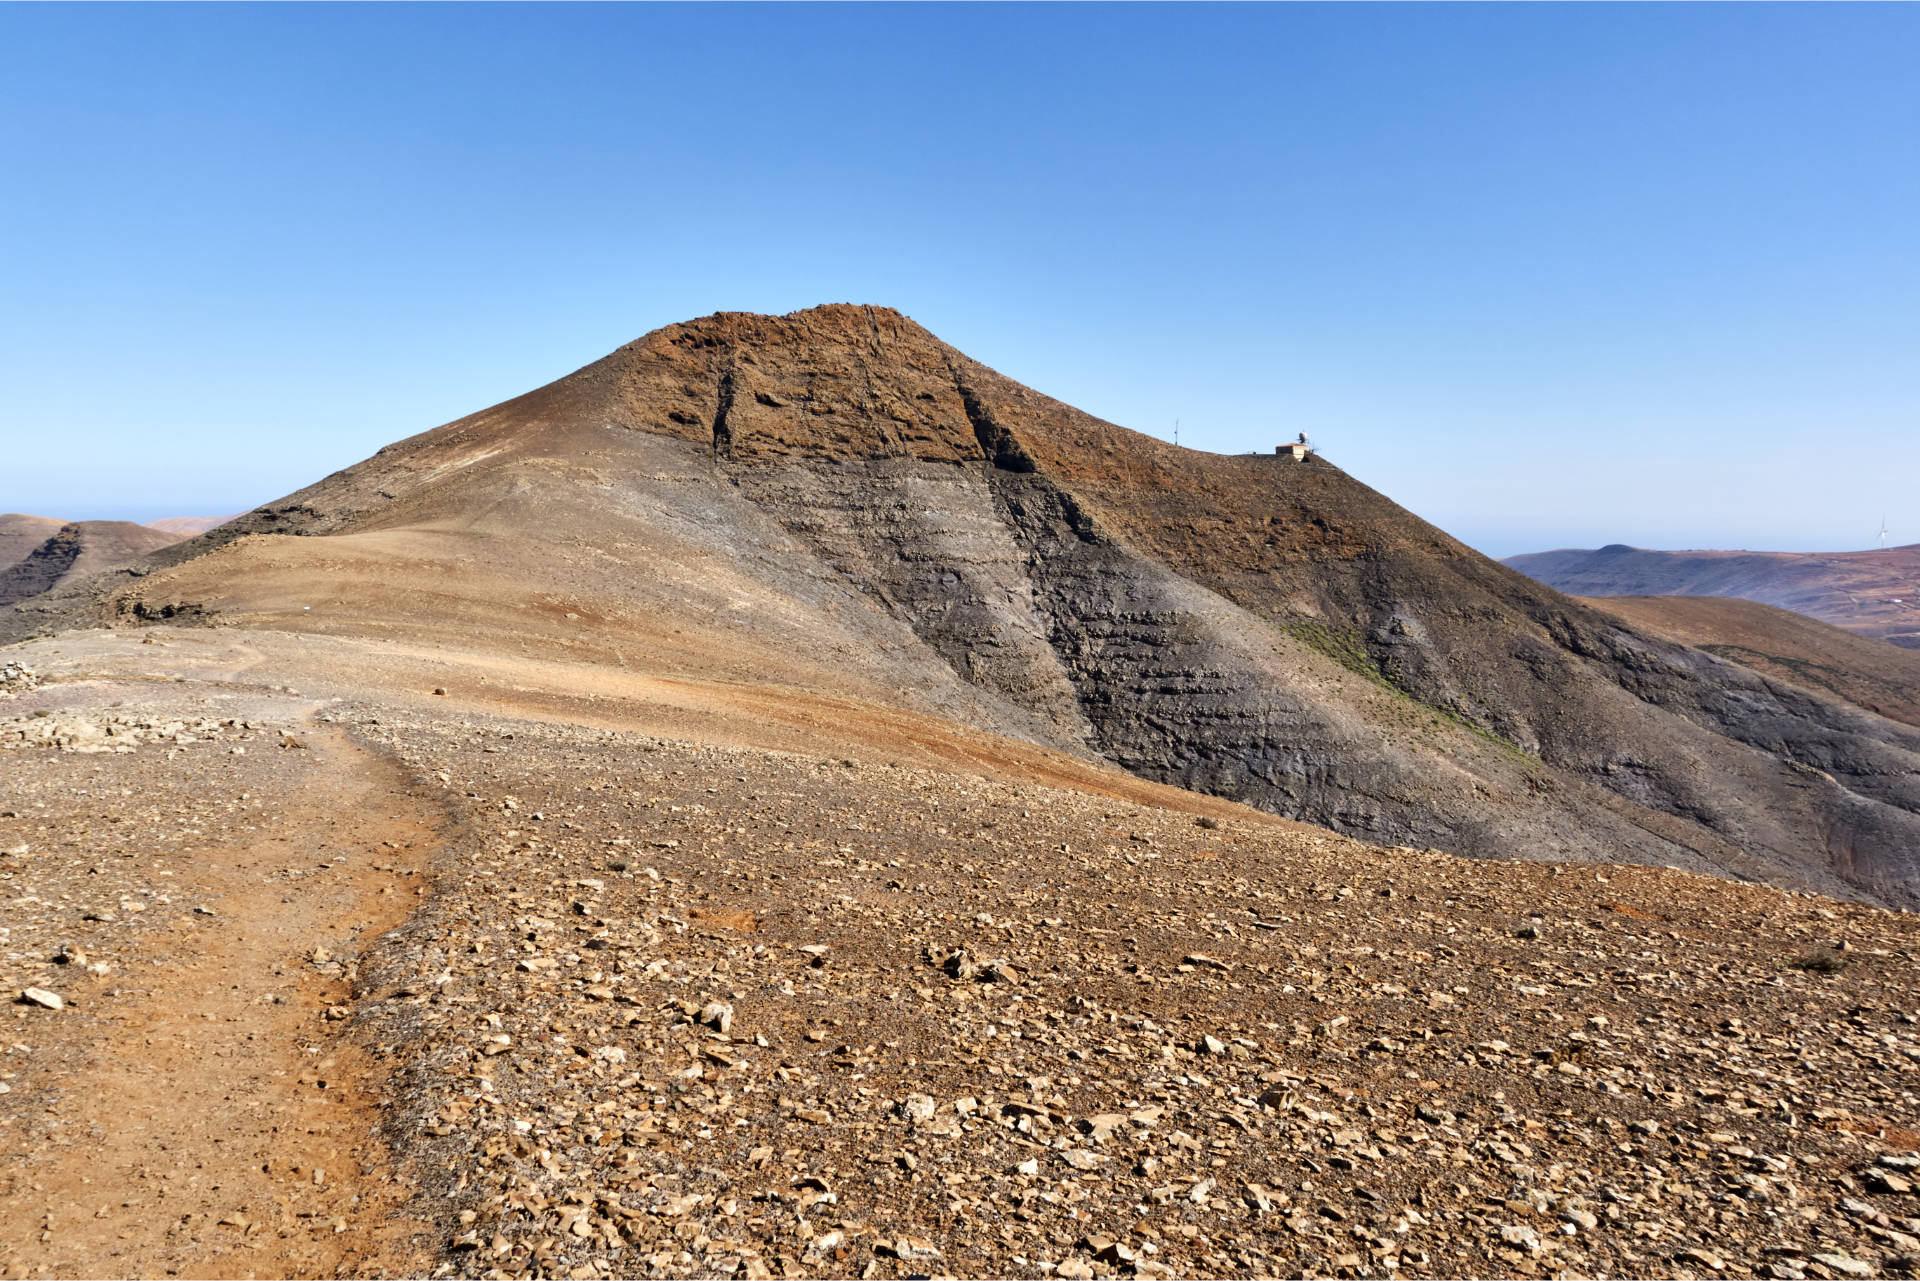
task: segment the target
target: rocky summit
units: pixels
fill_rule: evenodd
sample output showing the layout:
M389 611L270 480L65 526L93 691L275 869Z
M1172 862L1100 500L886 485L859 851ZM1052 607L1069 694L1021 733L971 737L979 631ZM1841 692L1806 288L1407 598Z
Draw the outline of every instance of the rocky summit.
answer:
M0 695L0 985L15 996L0 1079L0 1275L917 1276L1866 1276L1920 1272L1920 1034L1915 978L1920 729L1868 709L1892 677L1809 684L1794 665L1735 660L1557 593L1476 554L1309 451L1226 457L1179 449L1087 416L976 363L891 310L835 305L782 317L724 314L660 330L543 389L395 445L298 493L119 568L67 578L5 610Z

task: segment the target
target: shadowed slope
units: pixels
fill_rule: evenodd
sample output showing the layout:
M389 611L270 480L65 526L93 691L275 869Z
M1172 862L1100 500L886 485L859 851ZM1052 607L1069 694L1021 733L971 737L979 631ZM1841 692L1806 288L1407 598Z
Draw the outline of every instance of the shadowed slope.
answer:
M60 530L66 522L57 519L17 513L0 514L0 572L22 560Z
M1586 603L1621 618L1634 627L1704 650L1759 671L1847 701L1875 714L1920 727L1920 653L1872 640L1790 611L1734 597L1598 597Z
M1902 900L1912 896L1920 837L1920 733L1628 627L1483 558L1321 460L1213 456L1179 449L1084 415L978 365L893 311L837 305L781 317L724 314L660 330L545 388L386 449L359 465L152 558L153 574L103 582L97 608L75 594L15 613L14 630L81 617L86 607L129 618L214 616L244 625L432 642L454 663L518 654L766 689L846 693L1114 762L1146 778L1231 797L1368 838L1501 856L1654 862Z

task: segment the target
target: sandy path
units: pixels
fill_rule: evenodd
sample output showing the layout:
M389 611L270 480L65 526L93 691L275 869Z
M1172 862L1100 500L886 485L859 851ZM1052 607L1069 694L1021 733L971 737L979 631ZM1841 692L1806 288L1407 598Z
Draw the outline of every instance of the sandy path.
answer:
M169 893L212 908L188 912L112 981L122 986L54 1016L32 1018L35 1058L44 1063L46 1109L26 1135L11 1129L0 1142L0 1276L318 1276L418 1270L417 1225L397 1216L405 1191L389 1172L377 1114L378 1062L325 1013L350 996L350 974L312 958L352 953L406 918L436 839L437 813L409 795L399 770L330 726L311 724L300 735L306 747L276 752L273 821L250 833L224 831L177 865ZM282 869L323 849L334 868L290 882Z

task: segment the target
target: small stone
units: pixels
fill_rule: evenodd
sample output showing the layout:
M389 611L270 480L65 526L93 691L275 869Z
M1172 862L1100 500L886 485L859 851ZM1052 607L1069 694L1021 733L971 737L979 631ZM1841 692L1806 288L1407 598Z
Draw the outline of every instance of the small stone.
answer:
M1846 1276L1866 1278L1876 1276L1876 1270L1872 1265L1843 1254L1824 1252L1812 1254L1811 1259L1836 1272Z
M1016 1173L1025 1176L1033 1176L1039 1173L1039 1162L1034 1159L1028 1159L1017 1164L1014 1168Z
M30 987L21 991L19 1002L35 1005L52 1010L63 1010L66 1001L58 994L44 988Z
M1911 1193L1913 1185L1901 1175L1890 1172L1882 1172L1874 1175L1869 1182L1870 1189L1878 1193L1899 1195Z
M1541 1242L1535 1230L1525 1225L1504 1225L1499 1228L1499 1237L1504 1244L1525 1249L1537 1253L1541 1248Z
M935 1115L938 1105L932 1097L922 1094L910 1094L897 1107L898 1114L911 1120L929 1120Z
M1073 1281L1089 1281L1095 1275L1091 1264L1081 1259L1071 1257L1060 1262L1055 1269L1055 1275Z
M1212 1035L1204 1035L1199 1046L1203 1052L1212 1055L1223 1055L1227 1053L1227 1045Z
M733 1007L729 1004L715 1001L709 1003L702 1008L699 1015L700 1022L724 1035L730 1032L734 1015Z

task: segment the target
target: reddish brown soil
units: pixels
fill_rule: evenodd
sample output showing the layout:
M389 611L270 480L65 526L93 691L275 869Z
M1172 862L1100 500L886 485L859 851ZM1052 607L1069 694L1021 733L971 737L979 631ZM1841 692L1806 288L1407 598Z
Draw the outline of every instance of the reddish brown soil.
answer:
M209 830L205 844L171 850L164 891L173 902L139 914L140 943L126 937L136 922L58 921L59 940L111 961L113 972L95 978L68 964L57 980L70 1004L58 1013L18 1004L9 1016L8 1039L33 1050L11 1084L0 1186L0 1276L331 1276L414 1270L413 1223L403 1211L406 1189L391 1180L375 1103L379 1065L326 1014L351 1000L353 984L336 965L327 973L311 965L315 948L375 936L401 922L417 900L415 877L437 842L436 813L407 795L398 771L327 725L299 728L303 750L255 740L252 757L223 772L272 814L254 833ZM23 797L96 777L99 758L45 755L31 761L9 758L6 794L15 812L33 815ZM138 773L143 806L176 792L178 767L148 747L136 759L112 761L125 780ZM109 833L118 795L92 803L70 795L59 836L86 844ZM44 898L66 880L51 849L22 870ZM291 881L277 872L324 849L345 860L326 875ZM36 930L13 939L45 946L56 938Z

